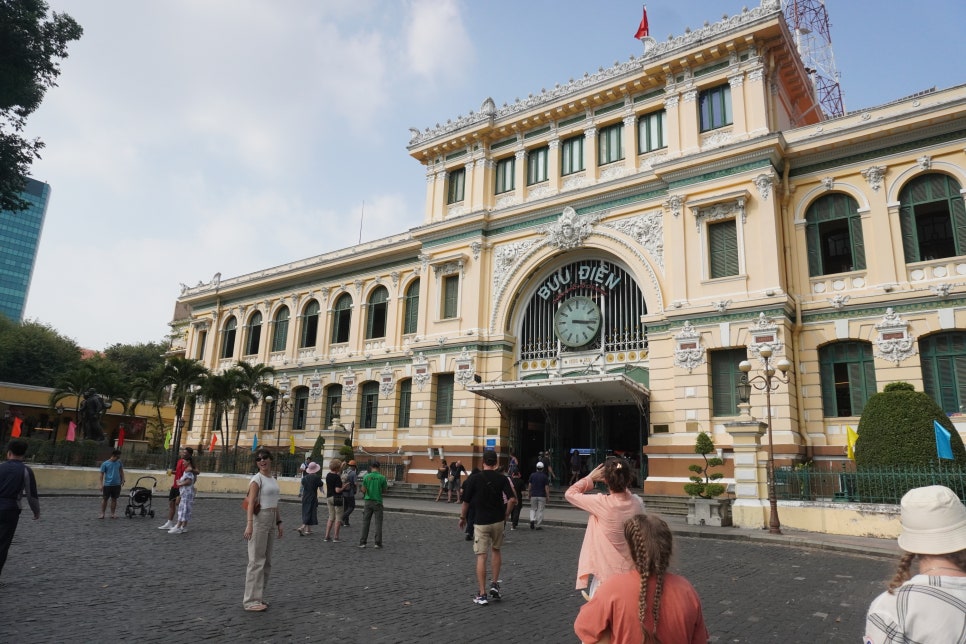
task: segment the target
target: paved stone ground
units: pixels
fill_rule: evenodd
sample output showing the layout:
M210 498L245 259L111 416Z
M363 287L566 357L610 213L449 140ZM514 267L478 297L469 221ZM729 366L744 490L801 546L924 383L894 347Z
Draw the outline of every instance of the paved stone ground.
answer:
M96 520L98 500L91 497L45 497L41 521L23 517L3 574L4 587L0 591L0 642L179 642L208 641L283 642L308 641L359 643L470 641L528 642L576 642L571 625L583 599L572 589L583 529L555 526L537 532L524 529L508 533L502 576L506 599L485 607L474 606L474 556L452 518L386 512L384 549L355 548L360 528L355 520L340 543L324 543L319 535L298 537L298 506L283 503L287 534L274 548L275 565L266 598L272 606L266 613L246 613L241 608L246 552L243 515L237 499L198 498L189 532L173 536L156 529L164 520L145 518ZM861 639L865 609L895 568L892 560L757 543L677 537L676 569L690 579L700 593L713 642L855 642ZM160 516L167 502L158 494L154 506Z

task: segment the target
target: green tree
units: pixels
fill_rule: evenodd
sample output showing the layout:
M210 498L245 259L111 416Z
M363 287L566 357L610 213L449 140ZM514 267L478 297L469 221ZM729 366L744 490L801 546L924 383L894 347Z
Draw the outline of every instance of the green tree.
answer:
M105 349L103 353L105 359L117 366L122 373L127 375L133 379L153 371L164 366L165 362L164 354L167 349L167 344L160 342L129 344L115 343Z
M241 431L247 423L251 407L268 395L278 397L279 393L277 388L266 379L275 374L275 368L260 363L254 365L245 361L241 361L232 369L234 382L232 383L235 391L234 404L236 411L236 419L233 443L233 447L237 448ZM223 448L227 450L227 443Z
M237 370L233 367L220 374L209 375L202 388L201 393L213 408L211 432L218 432L223 450L226 450L227 439L226 430L229 425L229 414L234 405L238 392L237 382L238 382ZM206 442L207 432L202 436L202 443Z
M179 419L183 419L185 407L188 406L193 411L194 403L199 392L204 386L209 375L209 371L198 361L182 357L175 357L168 360L163 370L164 378L164 386L170 388L170 396L175 406L175 417L176 427L172 442L172 470L176 465L177 457L180 446L182 423Z
M60 60L67 58L67 44L82 37L83 30L70 15L54 13L48 18L48 4L42 0L0 0L0 210L19 211L28 205L20 196L33 159L38 157L44 145L40 139L26 140L22 135L28 116L39 107L47 90L56 85L56 80L60 74Z
M77 368L81 363L81 350L75 341L60 334L50 326L36 321L14 322L0 314L0 381L28 385L54 388L61 377Z
M132 396L135 402L134 409L140 404L151 403L155 413L155 418L150 422L146 437L150 449L156 449L163 441L165 425L161 411L162 407L167 400L167 386L165 375L164 364L153 370L142 374L135 379L132 384Z

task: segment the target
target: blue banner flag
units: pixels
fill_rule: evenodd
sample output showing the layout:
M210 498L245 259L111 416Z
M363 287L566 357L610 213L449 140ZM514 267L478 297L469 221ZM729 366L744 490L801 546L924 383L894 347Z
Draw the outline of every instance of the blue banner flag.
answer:
M934 420L934 430L938 459L954 460L954 457L951 446L951 433L941 425L938 421Z
M258 440L257 439L257 435L254 435L253 438L252 447L251 451L254 453L257 449Z

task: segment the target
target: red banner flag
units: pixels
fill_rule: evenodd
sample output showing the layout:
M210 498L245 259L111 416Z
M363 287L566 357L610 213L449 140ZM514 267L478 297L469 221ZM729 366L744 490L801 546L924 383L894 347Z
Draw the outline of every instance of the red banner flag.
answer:
M125 438L125 430L123 427L119 429L117 441L117 448L120 449L123 445Z
M217 435L216 434L212 434L212 436L210 444L209 451L213 451L214 450L217 439Z
M643 16L638 29L634 37L635 39L639 39L646 36L649 36L649 27L647 15L646 10L646 4L643 9Z
M76 440L76 436L75 434L77 426L74 421L70 421L68 427L67 435L66 436L66 440L72 442Z
M21 435L22 420L18 417L14 417L13 424L11 433L11 437L20 437Z

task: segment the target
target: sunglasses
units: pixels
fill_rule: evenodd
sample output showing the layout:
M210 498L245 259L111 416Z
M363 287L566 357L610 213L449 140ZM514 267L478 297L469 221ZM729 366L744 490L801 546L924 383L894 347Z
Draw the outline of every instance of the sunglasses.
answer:
M267 457L259 457L255 458L255 462L269 461L272 459L271 458L266 456Z

